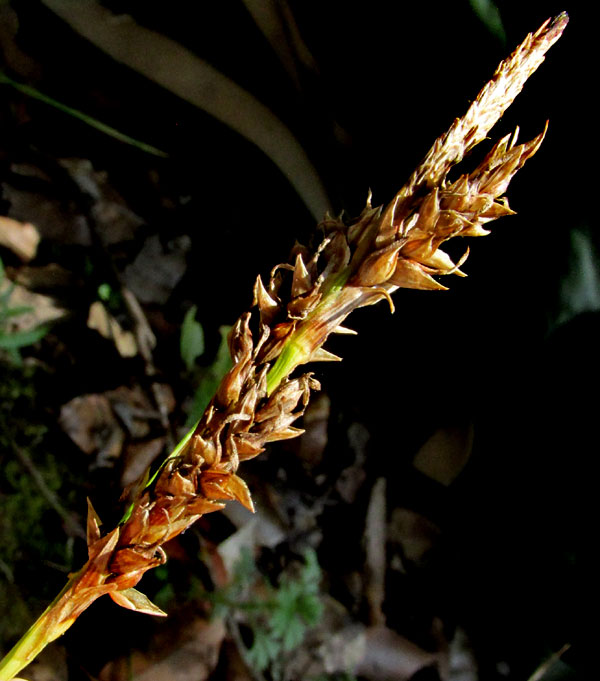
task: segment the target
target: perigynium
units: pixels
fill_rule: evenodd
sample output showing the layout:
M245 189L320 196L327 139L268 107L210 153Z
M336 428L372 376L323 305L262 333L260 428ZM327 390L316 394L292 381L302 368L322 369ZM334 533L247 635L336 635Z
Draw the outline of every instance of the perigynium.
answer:
M234 499L253 510L250 492L237 473L240 462L258 456L269 442L296 437L303 432L292 424L303 414L311 393L320 386L311 373L294 374L299 365L340 359L322 347L331 333L354 333L342 325L352 310L386 299L393 311L392 294L397 288L446 289L435 277L462 273L460 269L469 251L456 263L440 248L449 238L487 235L486 224L512 212L504 195L513 176L539 148L546 129L531 141L517 145L517 131L499 140L475 169L451 182L447 178L449 170L484 138L543 60L546 52L561 35L569 19L563 13L529 36L500 66L465 114L436 142L407 182L387 206L373 208L370 195L360 216L353 223L327 216L319 226L320 239L315 249L296 245L289 262L275 266L266 285L259 276L254 287L254 309L242 315L229 333L229 348L234 363L199 422L151 478L142 481L133 492L133 500L119 525L103 535L99 520L90 503L87 526L89 560L70 580L62 592L0 664L0 681L12 679L46 644L60 636L93 601L106 593L122 607L152 614L164 614L134 587L146 571L166 562L162 545L191 526L200 516L223 508L225 501Z

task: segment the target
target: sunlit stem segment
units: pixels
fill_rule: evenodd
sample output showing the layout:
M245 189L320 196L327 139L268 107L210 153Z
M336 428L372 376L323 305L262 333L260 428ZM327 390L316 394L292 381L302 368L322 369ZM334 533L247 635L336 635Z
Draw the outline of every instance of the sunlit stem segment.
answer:
M0 662L0 681L10 681L24 668L31 663L40 652L50 643L62 635L71 625L75 621L75 617L60 621L57 611L62 610L63 598L77 583L83 571L73 574L63 589L42 614Z
M324 293L322 300L312 313L299 323L296 329L291 335L274 365L267 374L267 394L271 395L284 379L288 377L297 366L309 361L312 353L323 344L332 330L340 321L331 324L331 312L352 272L350 268L346 268L332 278L330 282L325 282L323 286Z

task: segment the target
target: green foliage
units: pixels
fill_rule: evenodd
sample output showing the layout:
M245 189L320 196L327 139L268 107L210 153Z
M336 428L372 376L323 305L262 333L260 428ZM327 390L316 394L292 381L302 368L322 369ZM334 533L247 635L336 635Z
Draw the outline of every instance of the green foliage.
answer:
M196 319L197 308L194 304L187 312L182 325L180 343L180 351L181 357L188 371L192 370L197 358L203 354L205 349L204 334L202 326Z
M44 572L39 563L43 555L44 562L62 578L61 572L71 568L71 544L67 541L56 541L55 536L63 536L60 519L40 491L35 481L18 456L19 451L31 459L48 490L60 496L62 503L74 505L75 492L67 464L46 451L47 428L37 417L35 375L30 367L22 369L5 366L0 369L0 503L0 641L5 641L21 632L31 619L31 610L36 610L52 595L56 585L42 576ZM70 487L74 491L64 493Z
M19 316L31 312L31 308L26 306L10 307L10 298L14 289L14 285L6 280L3 263L0 258L0 350L4 350L12 362L17 365L21 364L20 348L34 344L48 332L48 328L43 325L24 331L15 331L10 329L10 321Z
M164 158L168 157L167 153L153 146L143 142L123 133L108 125L77 109L70 107L55 99L26 84L14 80L5 73L0 70L0 85L4 84L31 98L44 103L63 113L76 119L108 136L126 144L133 146L147 153Z
M107 282L103 282L98 286L97 291L98 298L100 299L107 309L111 311L113 314L121 312L124 308L124 302L120 291Z
M302 643L308 629L317 625L321 618L323 609L319 594L321 573L316 554L313 550L307 550L304 555L304 563L296 574L284 574L276 587L272 586L259 572L249 552L244 552L236 567L232 581L227 587L212 594L215 616L224 616L242 613L252 632L252 644L246 651L247 661L253 668L262 672L269 668L274 679L279 677L286 655Z
M483 23L491 34L494 35L504 46L506 43L506 34L499 9L496 3L491 0L469 0L471 6L474 12Z

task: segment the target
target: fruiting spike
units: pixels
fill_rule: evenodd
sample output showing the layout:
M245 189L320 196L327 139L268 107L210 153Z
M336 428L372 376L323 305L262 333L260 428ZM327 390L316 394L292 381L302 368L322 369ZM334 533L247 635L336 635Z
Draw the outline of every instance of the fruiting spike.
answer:
M0 681L12 679L47 643L61 634L97 598L107 593L120 605L142 612L162 613L134 588L145 572L167 560L161 545L189 527L200 515L223 507L222 500L236 499L252 510L250 492L236 473L240 460L254 457L269 442L296 437L303 432L292 425L304 412L311 392L320 386L310 374L289 378L297 367L309 361L340 361L322 347L331 333L339 331L352 310L386 299L393 311L392 293L399 287L445 290L431 275L463 274L458 270L466 255L455 265L441 247L450 237L486 234L482 225L511 212L503 195L514 174L538 149L545 131L526 144L516 145L517 132L500 140L476 169L451 183L446 179L450 170L475 145L483 140L564 30L569 18L563 13L531 35L501 65L462 118L456 119L447 133L438 139L407 183L387 206L372 208L370 192L364 209L355 224L346 225L341 218L327 219L321 224L322 240L315 248L294 247L294 262L273 269L267 289L258 277L254 289L254 300L259 309L259 342L254 343L248 312L233 327L228 338L233 364L204 415L147 484L135 487L135 498L118 527L101 538L98 518L90 504L88 515L89 561L71 578L66 588L0 664ZM291 286L282 286L283 280L291 270Z

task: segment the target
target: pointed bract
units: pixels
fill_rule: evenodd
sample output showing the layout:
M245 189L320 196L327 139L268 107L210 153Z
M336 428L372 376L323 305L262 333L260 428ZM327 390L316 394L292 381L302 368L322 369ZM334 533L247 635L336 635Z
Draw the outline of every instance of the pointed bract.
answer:
M268 326L272 322L278 311L279 307L276 301L266 290L259 275L256 280L254 290L254 305L258 306L260 314L261 322Z
M141 613L150 615L167 617L167 614L150 601L146 595L133 588L129 588L121 591L116 591L108 592L113 601L122 607Z
M91 547L95 542L99 540L101 535L100 531L101 521L94 509L90 499L87 498L88 511L86 528L87 542L88 547Z

